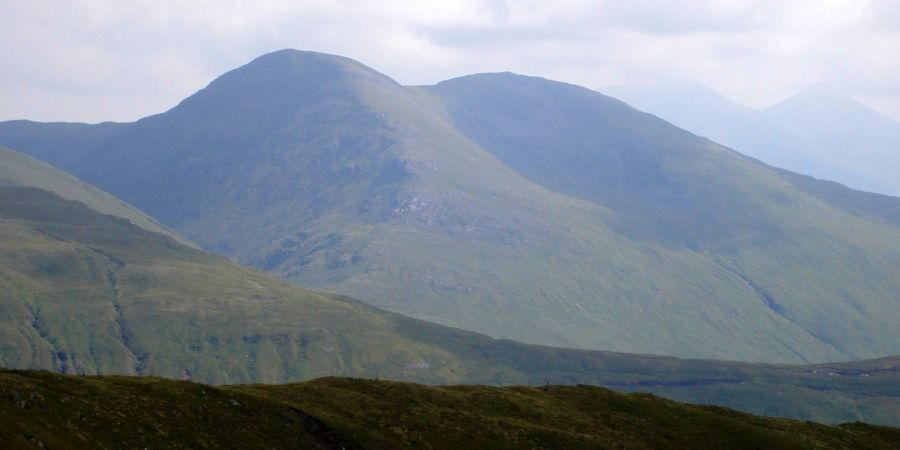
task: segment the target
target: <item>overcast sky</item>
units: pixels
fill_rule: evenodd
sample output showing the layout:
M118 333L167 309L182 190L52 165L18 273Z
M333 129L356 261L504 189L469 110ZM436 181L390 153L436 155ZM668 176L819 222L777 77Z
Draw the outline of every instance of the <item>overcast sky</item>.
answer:
M0 120L128 121L166 110L219 75L266 52L284 48L314 50L352 57L406 84L427 84L469 73L506 70L564 81L598 89L608 85L662 81L698 81L749 107L764 108L814 83L825 82L900 121L900 1L764 0L735 0L505 1L501 0L395 1L212 0L208 1L0 0Z

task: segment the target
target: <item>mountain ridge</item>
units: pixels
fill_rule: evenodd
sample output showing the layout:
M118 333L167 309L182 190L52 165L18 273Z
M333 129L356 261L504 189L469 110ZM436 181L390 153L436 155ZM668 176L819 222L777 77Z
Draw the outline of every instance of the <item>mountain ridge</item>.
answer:
M896 270L897 224L873 209L896 202L800 181L595 92L546 80L505 75L489 89L457 80L455 93L444 83L435 87L404 87L362 65L293 50L265 56L228 73L235 86L215 82L168 112L119 127L97 145L89 148L24 139L15 124L0 124L0 144L15 134L24 151L43 157L142 208L202 246L275 273L299 285L354 296L379 307L495 336L551 345L752 361L809 362L889 355L898 340L891 319L899 303L891 276ZM68 164L74 153L82 152L81 163Z

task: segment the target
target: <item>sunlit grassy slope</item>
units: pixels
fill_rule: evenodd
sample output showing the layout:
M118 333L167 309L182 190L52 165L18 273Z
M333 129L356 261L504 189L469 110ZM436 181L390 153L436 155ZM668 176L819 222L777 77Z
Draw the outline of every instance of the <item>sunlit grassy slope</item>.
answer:
M25 188L2 188L0 198L0 251L3 334L0 364L6 367L41 367L68 373L132 373L195 378L210 382L281 381L333 374L359 375L365 374L436 381L451 377L458 360L435 346L418 343L395 330L395 317L348 300L301 290L260 272L236 265L228 260L181 245L170 238L142 230L119 218L103 215L45 191Z
M542 384L546 382L599 384L626 390L653 390L690 401L728 405L753 412L831 422L859 420L890 424L899 423L900 363L896 358L849 366L769 366L542 347L502 340L384 312L346 298L302 290L268 275L185 245L168 236L149 232L122 218L103 214L42 189L21 187L0 187L0 367L44 369L73 374L136 374L191 379L208 383L287 382L331 375L407 380L430 383Z
M836 196L700 138L594 92L561 83L506 74L469 77L428 88L407 88L355 61L331 55L287 50L265 55L222 76L169 111L129 124L105 124L105 128L15 122L0 125L0 142L10 141L135 205L207 249L272 272L301 286L349 295L390 310L499 337L558 346L756 361L803 363L887 356L900 347L900 227L895 220L900 200L867 196L838 187Z
M339 449L439 449L604 448L779 449L814 448L879 449L900 448L900 430L860 424L829 426L779 419L757 417L716 407L686 405L645 394L620 394L601 388L583 386L515 387L496 388L481 386L427 387L415 384L335 378L325 378L299 384L216 387L150 378L101 377L75 377L33 372L0 372L0 446L7 448L150 448Z

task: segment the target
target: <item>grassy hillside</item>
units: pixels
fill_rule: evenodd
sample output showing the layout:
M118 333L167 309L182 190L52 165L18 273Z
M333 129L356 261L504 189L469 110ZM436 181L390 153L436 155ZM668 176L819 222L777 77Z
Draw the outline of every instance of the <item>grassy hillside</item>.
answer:
M742 280L744 285L725 297L750 290L757 302L820 343L845 355L870 356L889 351L899 337L894 319L881 320L900 308L900 287L895 282L899 265L900 231L895 220L885 220L900 211L900 199L854 191L841 187L826 189L816 182L802 183L797 175L766 166L598 93L572 85L511 74L483 74L454 79L422 90L442 101L448 117L466 135L529 179L563 193L588 200L613 212L612 226L635 241L701 257ZM678 307L695 308L680 299ZM669 318L681 315L674 307Z
M292 385L254 385L219 387L149 378L99 377L74 377L32 372L0 372L0 445L11 448L37 446L60 449L93 447L114 448L345 448L349 449L458 448L606 448L779 449L783 448L876 449L900 448L900 430L860 424L829 426L779 419L756 417L717 407L689 406L645 394L618 394L602 388L582 386L516 387L496 388L476 386L429 387L404 383L328 378Z
M66 201L49 192L28 188L2 188L0 198L0 265L3 269L0 279L0 315L2 319L0 363L4 367L52 369L64 373L90 373L151 374L174 378L191 377L209 382L285 381L332 374L371 374L436 381L451 377L458 360L441 349L395 332L392 316L354 302L298 289L257 271L237 266L223 258L186 247L163 235L146 232L117 217L102 215L74 202ZM420 367L428 368L430 364L437 366L419 376Z
M181 244L169 236L149 232L124 219L99 212L43 189L5 186L0 189L0 367L42 369L71 374L135 374L191 379L208 383L289 382L330 375L408 380L429 383L537 384L551 383L607 385L622 390L653 390L690 401L728 405L753 412L830 422L860 420L888 424L900 424L900 358L824 368L816 366L771 366L541 347L487 337L382 311L347 298L302 290L258 271Z
M335 56L286 50L265 55L224 75L171 110L130 124L118 124L93 146L54 144L33 124L34 142L27 141L24 127L0 126L0 143L12 132L21 146L148 212L202 246L274 273L304 287L349 295L386 309L495 336L548 345L694 357L802 363L893 355L900 344L900 226L810 194L776 171L591 91L548 81L508 75L458 80L430 88L407 88L355 61Z

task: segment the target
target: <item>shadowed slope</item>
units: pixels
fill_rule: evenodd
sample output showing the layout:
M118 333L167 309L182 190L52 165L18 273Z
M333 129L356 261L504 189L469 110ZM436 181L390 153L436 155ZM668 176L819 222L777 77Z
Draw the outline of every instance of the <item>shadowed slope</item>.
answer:
M97 124L73 123L63 123L59 122L43 123L26 120L0 121L0 135L4 136L1 144L14 149L28 148L31 156L61 168L72 167L90 151L117 131L128 127L128 123L118 123L108 122Z
M621 395L601 388L561 386L492 388L481 386L428 387L406 383L326 378L300 384L215 387L156 379L102 378L77 378L41 373L0 372L0 445L12 447L43 446L50 448L121 447L232 448L436 449L605 448L779 449L784 448L900 448L900 430L853 423L835 427L777 419L756 417L721 408L685 405L644 394Z
M129 220L134 224L148 231L164 234L184 243L188 243L170 230L148 216L110 195L97 189L69 174L56 169L20 153L0 147L0 187L35 187L53 192L63 198L80 202L99 212L116 216Z

